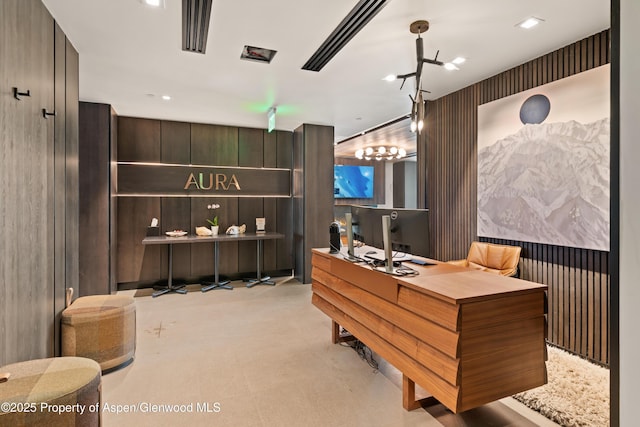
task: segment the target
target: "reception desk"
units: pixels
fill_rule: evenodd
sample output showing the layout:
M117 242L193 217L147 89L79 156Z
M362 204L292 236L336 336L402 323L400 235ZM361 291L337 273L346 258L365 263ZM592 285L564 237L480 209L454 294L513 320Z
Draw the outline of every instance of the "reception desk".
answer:
M415 400L415 382L423 387L436 399L455 414L546 383L545 308L545 285L468 269L443 263L426 266L411 265L420 275L409 277L391 276L372 269L366 264L349 262L343 259L344 253L330 254L328 249L312 249L312 303L334 321L334 327L340 325L403 373L403 405L408 411L419 407L420 403Z

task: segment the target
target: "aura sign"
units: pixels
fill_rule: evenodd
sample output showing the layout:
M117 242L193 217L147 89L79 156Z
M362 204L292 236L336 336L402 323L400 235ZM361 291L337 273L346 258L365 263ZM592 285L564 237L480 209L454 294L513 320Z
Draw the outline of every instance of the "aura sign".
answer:
M192 188L199 190L223 190L227 191L231 189L231 187L236 190L241 190L239 182L235 174L231 174L230 178L227 174L221 173L216 173L210 172L207 178L207 174L202 172L195 174L192 172L189 176L183 189L188 190Z
M120 162L118 166L118 196L141 197L158 196L175 197L291 197L291 173L290 169L205 166Z

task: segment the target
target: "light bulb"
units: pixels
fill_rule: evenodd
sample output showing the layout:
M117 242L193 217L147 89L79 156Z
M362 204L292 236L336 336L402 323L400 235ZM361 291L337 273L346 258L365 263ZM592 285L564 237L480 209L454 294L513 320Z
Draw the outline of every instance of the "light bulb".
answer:
M423 129L424 125L423 119L422 121L421 119L418 123L417 127L420 132Z
M398 154L400 157L401 158L406 156L406 154L407 154L405 149L401 148L400 148L398 152Z
M383 146L382 146L378 148L378 153L381 154L381 155L386 153L386 148Z
M364 154L364 150L362 149L358 149L355 153L355 157L359 158L357 159L362 159Z
M410 128L412 132L416 132L417 129L417 125L415 121L412 121L410 127Z
M390 149L390 153L393 155L396 155L398 151L398 148L394 146L393 145Z
M367 156L371 156L372 155L374 151L372 147L367 147L365 151L365 153Z

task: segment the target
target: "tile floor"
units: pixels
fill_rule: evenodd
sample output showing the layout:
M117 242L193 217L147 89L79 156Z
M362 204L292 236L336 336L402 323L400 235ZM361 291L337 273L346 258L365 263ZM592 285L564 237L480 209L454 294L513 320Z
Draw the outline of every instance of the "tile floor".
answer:
M457 415L438 404L409 412L402 409L401 374L378 357L379 370L374 370L350 348L330 343L330 319L311 304L311 288L288 278L281 278L276 286L257 286L248 290L241 282L233 282L234 290L214 290L207 293L170 294L154 298L137 296L137 345L135 361L124 368L104 375L102 392L103 424L107 426L228 426L277 427L300 426L336 427L456 426L556 426L552 422L509 398Z

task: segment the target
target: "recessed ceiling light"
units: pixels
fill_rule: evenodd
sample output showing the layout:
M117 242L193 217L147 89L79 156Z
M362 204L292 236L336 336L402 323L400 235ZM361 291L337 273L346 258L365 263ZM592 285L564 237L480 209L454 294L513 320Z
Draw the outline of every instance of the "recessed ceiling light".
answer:
M162 95L162 99L165 100L171 100L171 96L167 95Z
M544 21L541 18L531 17L517 24L516 25L524 29L529 29L534 27Z
M444 68L451 71L454 70L459 70L459 69L455 64L451 63L445 63L444 66Z
M464 63L466 60L466 58L462 57L456 57L450 62L453 64L458 65Z
M164 4L164 0L140 0L140 2L148 6L155 7L159 7Z
M388 81L386 82L391 82L396 80L398 76L391 74L383 78L383 80Z

